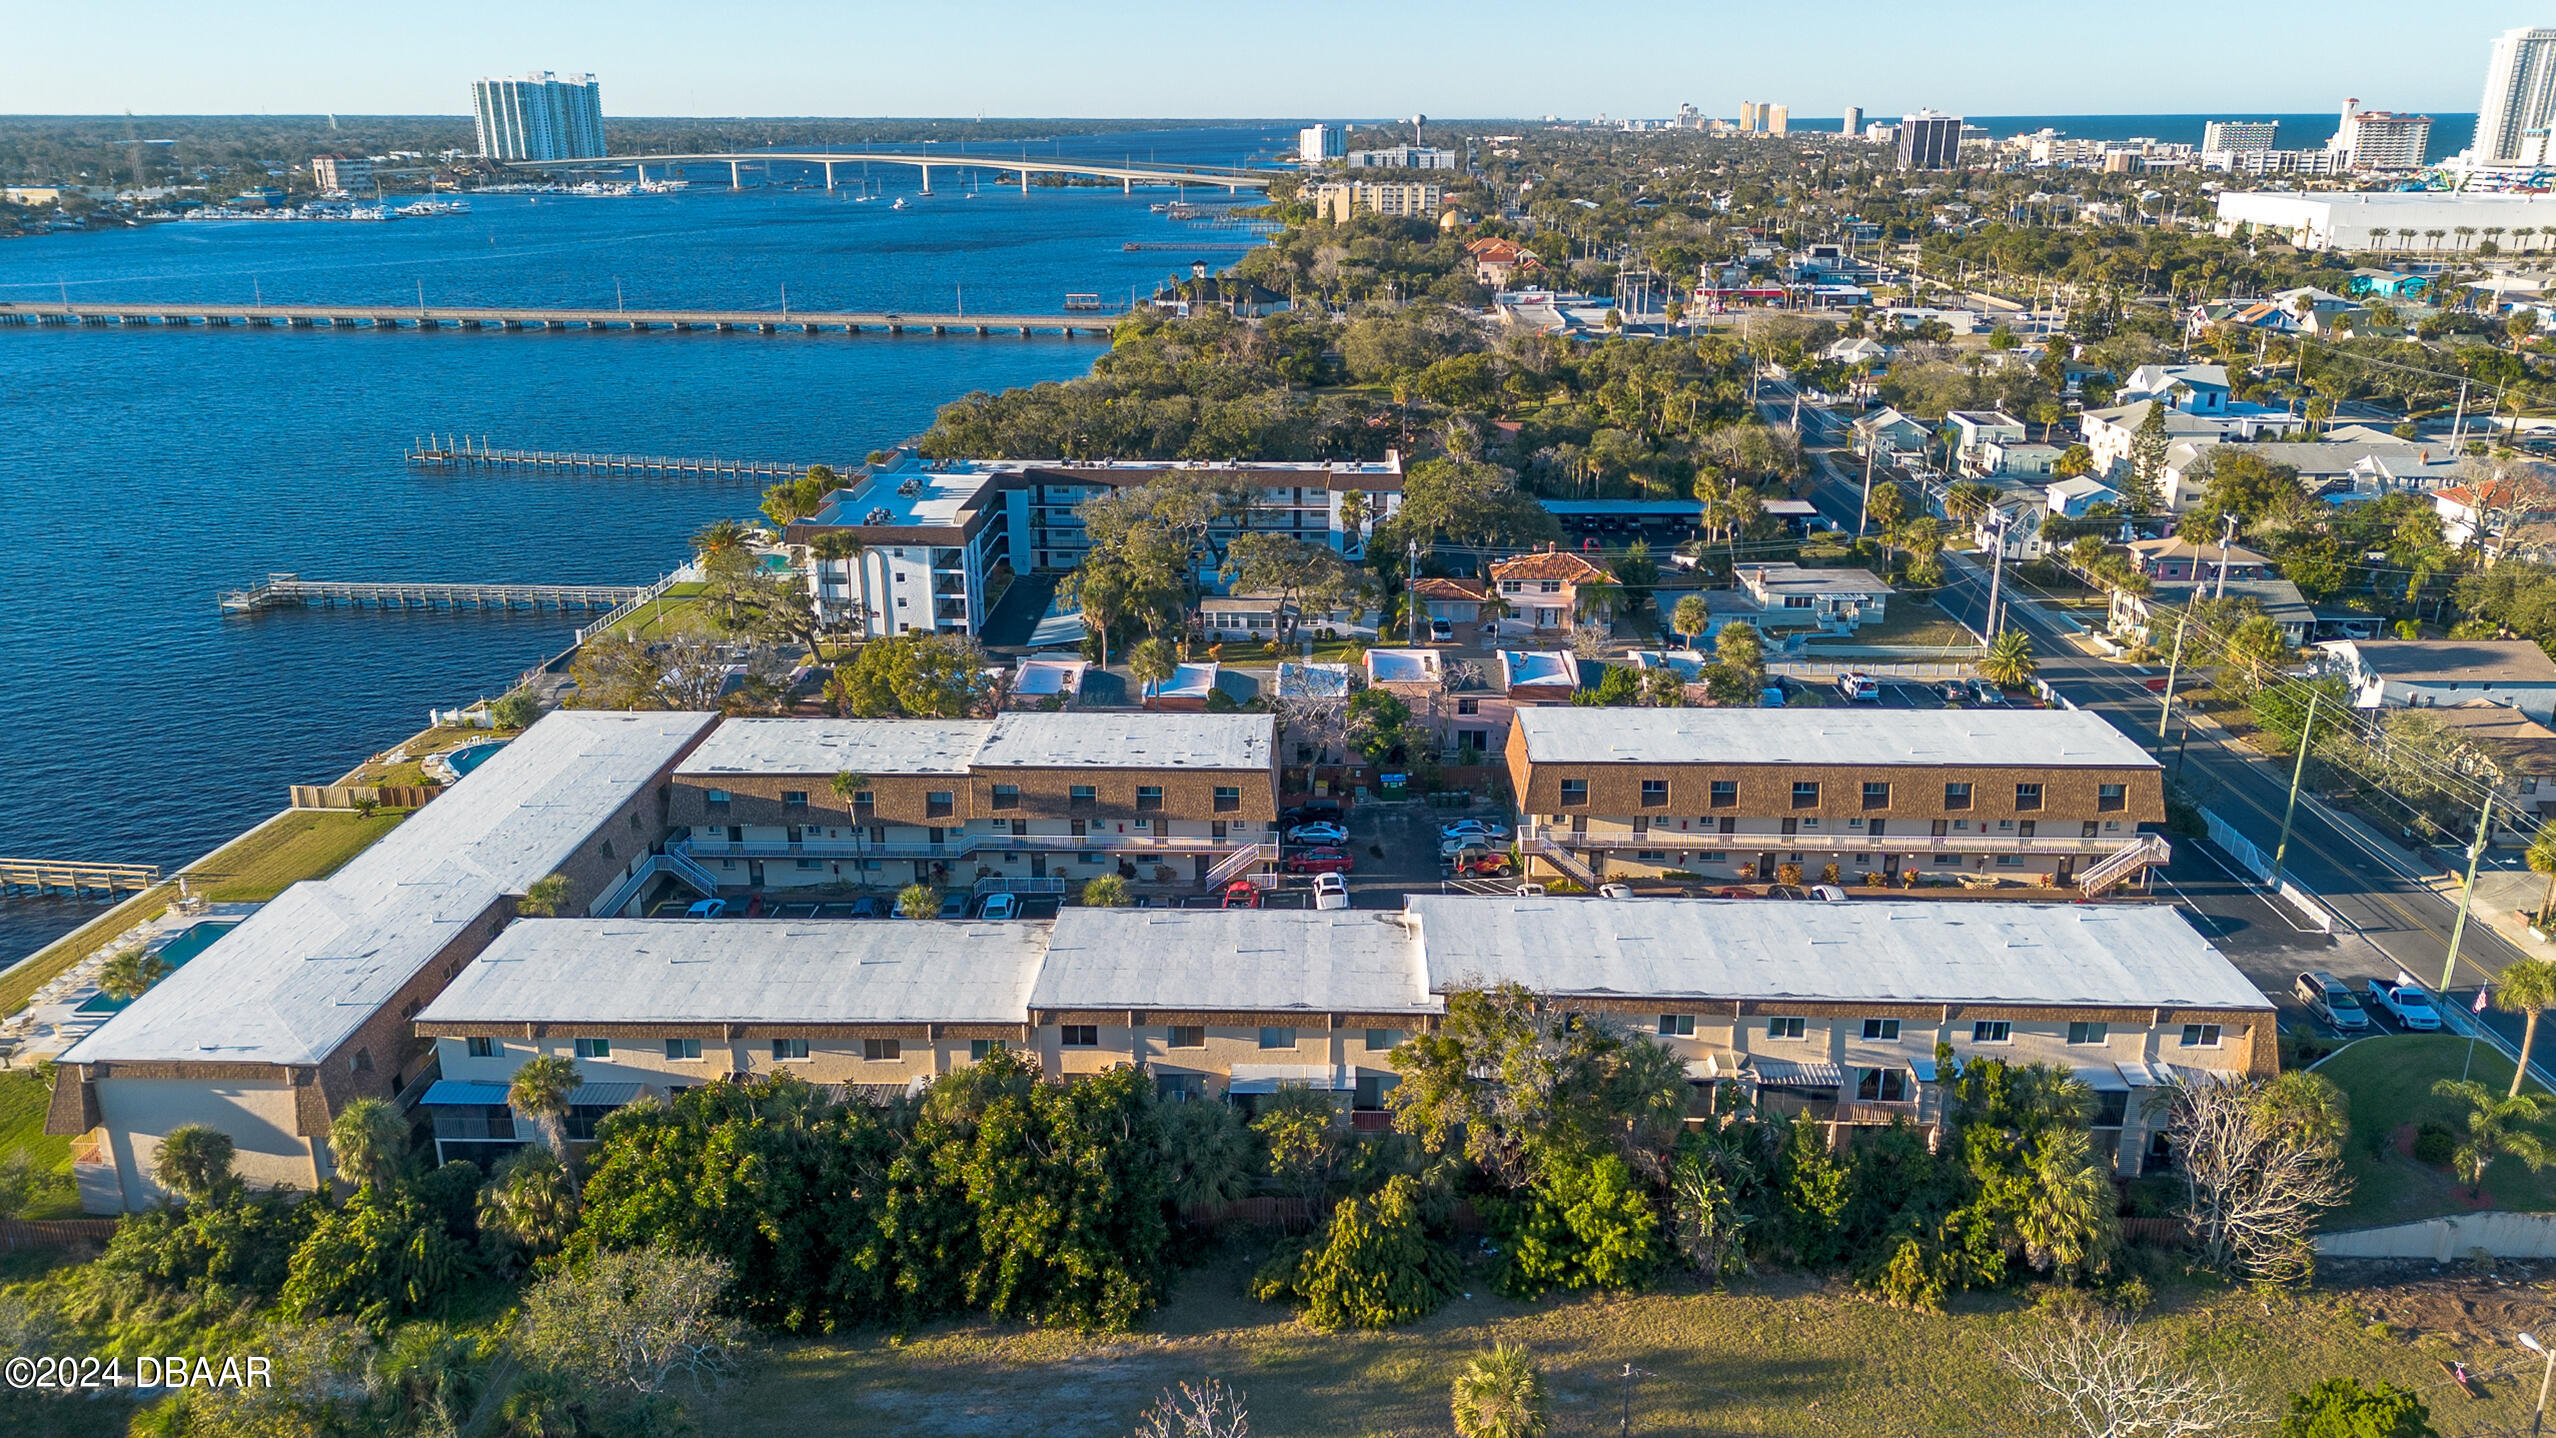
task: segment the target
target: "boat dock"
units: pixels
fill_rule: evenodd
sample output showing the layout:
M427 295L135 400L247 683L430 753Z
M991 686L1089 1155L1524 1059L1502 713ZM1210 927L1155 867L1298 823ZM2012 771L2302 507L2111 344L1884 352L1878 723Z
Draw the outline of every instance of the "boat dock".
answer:
M160 868L155 865L103 863L0 857L0 894L39 894L66 891L75 895L91 892L141 892L160 880Z
M1027 338L1036 333L1107 338L1113 322L1087 316L815 311L469 307L378 305L251 305L168 302L0 302L0 325L67 327L313 329L368 331L576 331L588 333L655 331L816 335L865 333L953 335L1011 333Z
M808 464L782 461L500 449L472 442L472 437L431 436L413 443L405 461L412 466L462 472L531 471L540 473L657 476L769 483L798 480L806 475ZM848 473L859 465L841 467Z
M431 582L360 582L305 580L292 573L274 573L248 589L223 592L218 598L224 613L253 613L276 608L337 607L412 610L614 610L640 596L642 587L626 585L494 584Z

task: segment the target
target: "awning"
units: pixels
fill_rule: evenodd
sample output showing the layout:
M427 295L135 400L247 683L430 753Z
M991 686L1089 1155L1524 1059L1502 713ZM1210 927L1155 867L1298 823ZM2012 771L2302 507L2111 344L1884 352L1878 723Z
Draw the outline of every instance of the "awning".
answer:
M1240 1094L1271 1093L1283 1088L1296 1087L1328 1091L1351 1091L1355 1086L1352 1076L1340 1067L1319 1065L1237 1064L1229 1072L1228 1092Z
M2077 1069L2073 1075L2099 1092L2127 1092L2134 1086L2117 1064Z
M1834 1091L1846 1082L1844 1068L1838 1064L1799 1062L1753 1056L1750 1070L1763 1086Z
M1938 1071L1935 1059L1931 1056L1911 1058L1907 1061L1909 1068L1913 1071L1920 1082L1931 1083L1938 1081Z
M619 1107L634 1101L643 1091L643 1085L636 1083L589 1083L583 1085L569 1096L570 1106L607 1107Z
M2127 1086L2134 1089L2161 1086L2168 1081L2143 1061L2129 1061L2116 1064L2115 1068Z
M452 1080L439 1080L431 1085L419 1101L421 1105L482 1106L505 1106L508 1101L508 1087L502 1084Z

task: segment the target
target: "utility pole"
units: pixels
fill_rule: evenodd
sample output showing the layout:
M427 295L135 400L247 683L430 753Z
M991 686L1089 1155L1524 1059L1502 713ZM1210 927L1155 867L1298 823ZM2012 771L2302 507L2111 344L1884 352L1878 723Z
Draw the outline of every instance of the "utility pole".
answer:
M1874 467L1878 444L1877 434L1867 438L1867 462L1864 473L1861 504L1858 521L1857 538L1861 539L1866 533Z
M1989 512L1995 547L1992 562L1992 579L1986 619L1988 641L1994 643L2001 627L1999 617L1999 600L2008 516L2003 512L1991 508Z
M2463 440L2464 419L2469 391L2469 380L2462 379L2451 439L2453 453L2457 452Z
M2322 695L2321 691L2312 689L2310 702L2299 738L2292 781L2284 813L2280 836L2272 862L2271 885L2277 892L2285 875L2285 859L2298 797L2302 784L2304 769L2311 747L2313 724Z
M2468 864L2458 912L2448 944L2440 990L2445 995L2451 985L2464 930L2470 911L2479 860L2484 851L2490 826L2493 795L2489 789L2481 806L2476 838L2468 848ZM2522 1054L2519 1061L2523 1070L2527 1068L2529 1055Z
M2187 610L2178 620L2158 726L2158 738L2161 747L2166 738L2175 682L2179 671L2180 658L2189 614Z
M2233 512L2223 515L2223 532L2220 543L2221 553L2214 599L2223 599L2229 564L2228 551L2236 532L2239 523L2238 516Z
M1406 605L1410 643L1415 648L1421 645L1420 603L1416 593L1420 552L1415 536L1407 544Z

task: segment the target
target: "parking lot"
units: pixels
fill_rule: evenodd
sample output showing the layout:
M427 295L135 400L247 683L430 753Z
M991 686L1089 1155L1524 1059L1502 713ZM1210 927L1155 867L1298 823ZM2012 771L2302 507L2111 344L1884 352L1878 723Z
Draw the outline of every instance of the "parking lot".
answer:
M1840 675L1865 672L1842 666L1833 669L1797 662L1770 676L1769 682L1784 689L1788 705L1806 703L1833 705L1860 703L1879 708L1914 709L2025 707L2038 702L2005 697L2003 705L1980 700L1978 684L1968 679L1954 680L1907 678L1875 673L1869 676L1877 692L1873 699L1848 700L1838 682ZM1962 692L1958 698L1947 693L1942 686L1956 683Z

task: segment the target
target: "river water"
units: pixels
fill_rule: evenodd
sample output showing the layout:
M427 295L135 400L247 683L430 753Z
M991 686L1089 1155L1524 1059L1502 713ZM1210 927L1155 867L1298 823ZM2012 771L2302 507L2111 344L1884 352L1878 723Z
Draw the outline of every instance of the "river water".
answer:
M426 710L502 691L515 674L566 644L579 617L314 611L223 617L215 595L277 570L317 578L630 583L649 580L680 559L685 536L710 519L753 512L755 486L669 479L445 476L407 469L402 453L424 433L484 434L496 446L848 462L919 432L952 397L1083 373L1103 342L1062 338L62 329L0 328L0 576L12 614L0 627L0 854L181 864L284 805L287 784L326 781L423 726ZM912 170L876 168L868 204L816 191L711 189L624 198L475 196L470 215L376 223L188 223L0 244L0 298L402 303L560 305L708 306L820 308L1056 313L1073 290L1124 298L1198 257L1229 264L1236 236L1153 213L1166 191L972 189L936 165L932 198L915 196ZM1259 127L1065 140L1064 151L1231 163L1288 137ZM15 899L0 903L0 963L96 913L97 902ZM1124 250L1126 242L1197 245L1195 252Z

